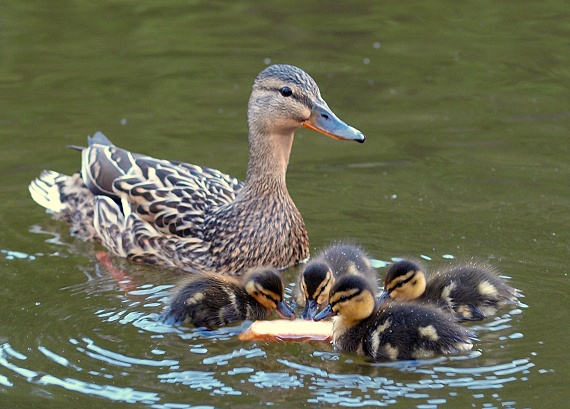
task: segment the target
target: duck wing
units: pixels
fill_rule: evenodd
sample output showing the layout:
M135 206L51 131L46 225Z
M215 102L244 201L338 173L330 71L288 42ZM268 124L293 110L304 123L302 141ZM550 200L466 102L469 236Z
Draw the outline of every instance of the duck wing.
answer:
M162 160L124 150L113 145L102 133L98 132L89 141L89 147L83 150L82 175L86 185L95 195L106 195L122 206L122 210L125 215L135 212L145 221L153 225L160 232L172 234L182 237L201 236L204 218L211 210L232 202L244 183L237 179L214 169L173 161Z
M232 202L243 183L236 179L213 169L182 163L161 160L150 158L140 158L135 161L136 166L126 176L117 178L113 184L113 188L120 196L125 214L131 211L140 215L142 219L154 225L161 232L173 234L183 237L194 236L200 236L205 216L215 209Z

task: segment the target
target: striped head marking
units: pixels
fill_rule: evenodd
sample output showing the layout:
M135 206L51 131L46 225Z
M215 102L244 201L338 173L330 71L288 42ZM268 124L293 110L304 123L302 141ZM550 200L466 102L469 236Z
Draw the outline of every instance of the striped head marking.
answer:
M405 301L413 300L419 297L425 292L426 286L426 279L424 274L419 265L409 260L402 260L390 266L386 274L384 281L384 289L389 294L390 298Z
M341 278L336 282L331 291L329 303L334 312L348 322L356 323L370 316L375 308L375 291L363 277L356 275L349 275Z
M325 304L328 300L330 291L332 287L334 280L331 269L326 263L320 262L310 262L302 273L301 286L305 299L309 300L314 299L319 304Z
M266 268L265 269L255 270L247 274L244 278L244 290L262 306L269 310L274 310L283 318L294 318L294 311L284 302L284 285L278 272L274 269Z
M284 288L283 283L277 272L271 269L262 269L260 270L255 270L246 275L244 279L244 287L247 293L267 309L275 309L278 303L283 300Z

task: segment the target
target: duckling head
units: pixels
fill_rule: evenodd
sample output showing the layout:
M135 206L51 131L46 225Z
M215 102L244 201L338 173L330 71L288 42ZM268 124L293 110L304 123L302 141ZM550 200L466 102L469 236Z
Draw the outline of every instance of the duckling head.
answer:
M409 260L401 260L391 265L388 269L384 279L384 291L380 297L381 302L385 301L389 299L394 299L402 301L408 301L413 300L419 297L425 292L426 286L426 277L420 266L416 263Z
M290 306L287 305L284 300L284 286L280 276L276 270L267 268L253 271L248 274L244 279L244 287L246 292L262 306L269 310L275 310L282 318L289 319L294 318L294 313Z
M320 305L326 304L328 300L330 291L333 284L333 274L330 267L327 263L319 261L315 261L308 264L302 274L301 279L301 288L306 301L304 310L302 316L303 319L313 319L317 312Z
M314 317L315 322L331 316L337 315L343 319L346 324L355 324L369 317L374 311L376 302L375 297L375 290L366 278L356 275L350 275L341 277L337 280L331 289L328 306Z

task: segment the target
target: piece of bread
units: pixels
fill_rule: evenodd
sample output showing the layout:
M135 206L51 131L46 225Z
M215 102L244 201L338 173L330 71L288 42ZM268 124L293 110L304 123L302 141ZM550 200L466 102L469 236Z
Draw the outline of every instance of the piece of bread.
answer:
M315 341L326 342L331 340L332 336L332 321L323 321L317 322L299 319L293 320L283 320L279 319L268 321L256 321L245 331L239 335L239 339L246 341L258 340L259 341Z

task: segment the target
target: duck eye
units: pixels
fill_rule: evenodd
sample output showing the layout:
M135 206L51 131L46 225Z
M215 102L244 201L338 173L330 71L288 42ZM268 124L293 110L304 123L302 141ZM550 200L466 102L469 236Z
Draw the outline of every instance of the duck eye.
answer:
M404 282L402 281L400 282L398 282L395 286L395 288L399 288L403 286L404 284Z
M282 96L287 97L291 96L293 92L290 87L284 86L286 87L282 87L279 91L280 92Z

